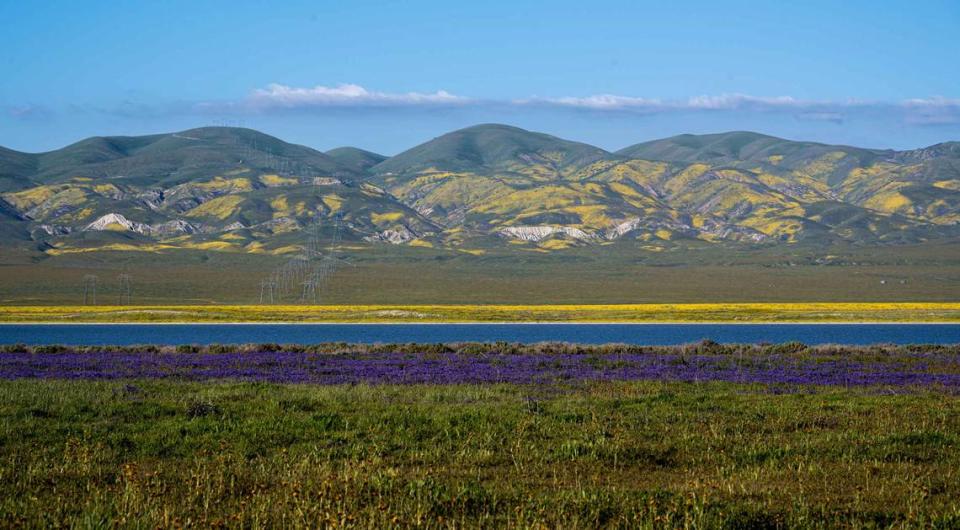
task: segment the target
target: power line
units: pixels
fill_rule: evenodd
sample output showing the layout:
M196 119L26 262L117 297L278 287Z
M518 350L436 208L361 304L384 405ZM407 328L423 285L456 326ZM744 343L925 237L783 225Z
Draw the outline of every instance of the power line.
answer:
M122 273L118 276L119 286L119 294L118 305L128 305L132 304L132 276L126 273Z
M83 305L97 305L97 287L98 277L95 275L89 274L84 276L83 281Z

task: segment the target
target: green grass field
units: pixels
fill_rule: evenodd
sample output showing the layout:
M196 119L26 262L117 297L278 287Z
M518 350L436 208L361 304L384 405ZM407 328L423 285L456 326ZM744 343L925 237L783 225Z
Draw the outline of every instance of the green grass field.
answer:
M769 302L956 302L960 296L960 244L929 244L916 246L823 248L795 244L761 249L712 245L678 251L650 252L627 244L572 249L546 254L524 251L494 251L478 256L457 252L384 245L341 249L351 264L340 267L319 295L321 305L510 305ZM77 305L83 303L83 280L86 275L98 276L98 304L117 304L119 289L118 275L125 271L132 276L132 301L138 305L246 305L260 302L261 281L288 258L223 252L183 251L164 253L100 252L57 256L27 255L0 251L0 305ZM302 289L298 289L280 303L299 303Z
M84 382L23 380L0 382L0 525L8 527L330 526L363 528L430 527L714 528L837 527L955 528L960 522L960 400L934 391L892 395L877 389L812 388L799 393L777 394L762 386L715 383L622 382L545 386L318 386L219 382L198 383L149 381Z

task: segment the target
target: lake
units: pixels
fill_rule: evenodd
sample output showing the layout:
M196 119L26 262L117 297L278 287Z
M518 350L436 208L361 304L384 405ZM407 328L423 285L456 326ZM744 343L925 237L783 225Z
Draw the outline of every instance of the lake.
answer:
M800 341L809 344L846 344L857 345L881 343L906 344L923 343L960 344L960 325L956 324L505 324L490 324L0 324L0 343L92 345L249 343L296 343L305 344L327 342L377 343L416 342L422 343L507 341L525 343L555 341L587 344L624 343L643 345L676 345L708 339L725 343L743 343Z

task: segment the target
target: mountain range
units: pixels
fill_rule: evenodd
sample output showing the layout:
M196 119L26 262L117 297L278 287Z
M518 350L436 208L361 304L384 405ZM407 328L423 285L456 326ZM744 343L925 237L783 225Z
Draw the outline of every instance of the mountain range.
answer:
M748 132L678 136L632 145L616 152L506 125L483 124L451 132L391 157L349 146L322 152L248 129L213 127L138 137L93 137L51 152L33 154L0 148L0 246L30 247L51 254L116 250L162 251L184 249L271 254L299 253L310 238L340 232L344 241L356 245L392 244L455 249L477 254L494 247L543 252L632 241L651 251L703 243L755 246L801 243L875 245L919 242L960 236L960 142L950 142L908 151L881 150L794 141Z

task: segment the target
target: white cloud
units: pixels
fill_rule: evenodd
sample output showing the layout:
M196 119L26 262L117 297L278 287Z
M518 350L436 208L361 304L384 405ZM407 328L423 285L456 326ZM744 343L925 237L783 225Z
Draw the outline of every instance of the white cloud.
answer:
M939 108L960 108L960 99L954 99L937 96L938 97L908 99L903 102L903 105L909 107L915 107L928 108L932 107Z
M681 108L712 110L733 110L746 107L791 108L802 107L805 103L790 96L760 97L741 94L725 94L717 96L708 96L704 95L689 98L685 105L681 104Z
M301 88L278 84L271 84L263 89L257 89L250 95L245 104L256 109L275 108L341 107L362 106L384 107L397 106L422 106L455 105L469 103L471 99L455 95L443 90L430 93L409 92L405 93L392 93L371 91L357 84L342 84L332 87L319 85L311 88Z
M674 113L784 113L799 120L844 123L852 119L871 120L892 120L911 125L931 125L960 124L960 99L939 96L891 101L857 99L833 100L803 99L788 95L772 96L758 96L740 93L695 96L686 98L670 99L605 93L585 96L541 97L506 99L483 99L454 94L444 90L429 92L387 92L371 90L357 84L342 84L331 86L298 87L274 83L252 91L243 99L196 102L182 102L163 105L138 105L128 102L117 108L101 111L128 116L193 113L222 116L294 111L322 111L326 109L444 109L469 107L501 111L533 107L644 115ZM11 117L24 117L36 113L35 109L28 107L6 109Z
M901 103L906 112L905 118L908 123L919 125L950 125L960 123L960 99L954 99L937 96L939 97L908 99Z
M666 100L654 98L603 94L580 97L537 97L512 100L511 104L519 106L536 106L586 110L591 111L646 114L680 112L712 112L716 111L739 112L778 112L789 113L802 120L842 123L854 115L878 117L884 116L916 125L960 124L960 100L942 97L916 98L899 101L874 101L850 98L842 101L800 99L790 96L757 96L735 93L718 95L702 95L682 99Z
M651 99L639 97L622 96L607 94L602 94L584 97L534 98L512 100L515 105L553 105L566 107L600 110L647 109L657 109L663 107L664 103L658 99Z
M513 100L516 105L539 105L615 111L620 110L658 112L693 110L733 110L749 108L757 109L798 108L813 104L788 96L762 97L740 94L703 95L677 100L669 100L608 94L602 94L583 97L532 98Z

